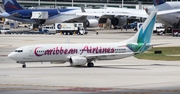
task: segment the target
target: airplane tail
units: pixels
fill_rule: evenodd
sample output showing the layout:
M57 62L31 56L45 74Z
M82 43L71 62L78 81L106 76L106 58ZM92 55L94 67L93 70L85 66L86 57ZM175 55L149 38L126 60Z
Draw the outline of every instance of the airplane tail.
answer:
M166 2L163 0L153 0L154 6L163 4L164 3Z
M150 44L153 31L154 25L156 21L156 18L157 12L152 12L150 15L143 24L137 33L131 38L125 41L127 43L128 43L126 46L133 51L136 52L140 53L145 51L149 49L151 46Z
M18 10L22 10L23 8L18 4L16 0L2 0L3 2L4 7L6 12L10 12Z

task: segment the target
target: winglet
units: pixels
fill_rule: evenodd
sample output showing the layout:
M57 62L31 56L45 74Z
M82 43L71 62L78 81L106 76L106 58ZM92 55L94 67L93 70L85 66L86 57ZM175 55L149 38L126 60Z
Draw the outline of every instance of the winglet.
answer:
M65 44L69 44L70 38L71 37L68 37L65 43Z

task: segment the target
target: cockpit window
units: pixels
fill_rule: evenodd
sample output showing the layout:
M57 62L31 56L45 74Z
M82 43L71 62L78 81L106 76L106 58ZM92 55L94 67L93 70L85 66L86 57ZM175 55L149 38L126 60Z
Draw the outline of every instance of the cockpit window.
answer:
M19 52L17 53L23 52L23 50L15 50L15 52Z

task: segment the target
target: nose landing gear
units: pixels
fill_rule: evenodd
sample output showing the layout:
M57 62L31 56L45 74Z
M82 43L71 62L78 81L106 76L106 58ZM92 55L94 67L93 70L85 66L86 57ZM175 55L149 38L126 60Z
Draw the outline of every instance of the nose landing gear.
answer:
M17 63L19 63L23 64L22 67L22 68L26 68L26 66L25 62L21 62L17 61Z

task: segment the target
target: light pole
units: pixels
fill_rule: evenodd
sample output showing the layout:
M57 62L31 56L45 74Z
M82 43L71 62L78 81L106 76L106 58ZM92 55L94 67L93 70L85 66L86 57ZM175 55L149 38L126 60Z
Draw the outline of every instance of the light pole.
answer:
M55 1L55 8L56 6L56 0Z
M38 4L40 7L40 0L39 0Z
M122 9L123 7L123 0L122 1Z
M73 0L72 1L72 8L73 6Z

